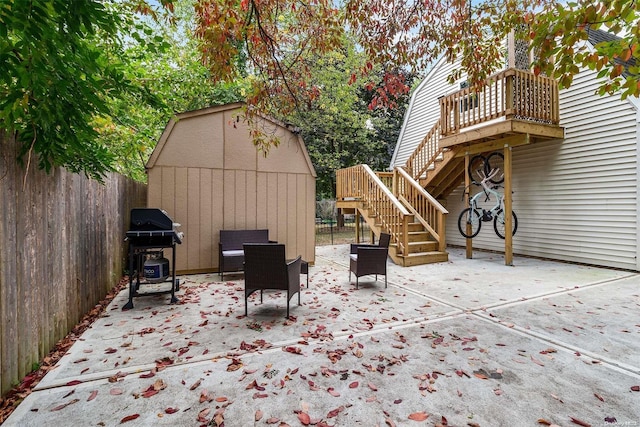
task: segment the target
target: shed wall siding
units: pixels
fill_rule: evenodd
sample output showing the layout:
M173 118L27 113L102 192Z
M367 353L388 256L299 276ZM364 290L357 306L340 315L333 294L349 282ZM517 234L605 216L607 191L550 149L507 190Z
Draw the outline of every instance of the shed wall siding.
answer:
M518 231L512 243L515 253L583 263L638 270L638 182L637 122L635 109L628 101L621 101L618 96L599 96L595 94L596 85L595 72L585 71L577 75L571 88L560 92L561 125L565 127L565 139L541 142L513 148L513 208L518 216ZM447 234L449 244L465 245L457 229L457 219L462 207L462 186L447 199L447 207L451 213L447 221ZM486 222L473 242L474 247L504 251L504 242L495 235L492 223Z
M219 234L220 229L269 229L269 238L285 244L288 259L299 255L311 263L315 263L315 174L302 140L287 128L265 119L260 119L259 124L263 130L280 138L280 145L271 148L266 158L251 142L246 122L236 120L237 109L189 112L168 125L149 163L148 175L149 179L148 206L163 208L181 227L186 239L176 249L176 269L177 273L217 271ZM168 249L166 256L172 256Z

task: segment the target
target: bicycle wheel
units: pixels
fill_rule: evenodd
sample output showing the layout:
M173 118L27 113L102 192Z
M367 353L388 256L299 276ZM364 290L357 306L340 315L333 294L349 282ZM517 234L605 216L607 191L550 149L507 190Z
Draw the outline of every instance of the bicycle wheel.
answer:
M480 155L475 155L477 156L472 157L469 163L468 173L470 178L473 183L479 185L484 177L486 165L486 160L484 156Z
M486 159L485 164L485 174L488 176L493 169L498 169L498 173L491 179L489 181L494 184L501 184L504 180L504 155L500 152L496 152L491 153Z
M505 222L506 218L505 217L504 212L501 208L495 215L494 220L494 231L500 238L505 239ZM518 223L516 214L512 210L512 237L516 234Z
M459 232L466 238L473 238L479 233L481 226L480 214L475 210L471 208L467 208L461 212L459 216L458 223Z

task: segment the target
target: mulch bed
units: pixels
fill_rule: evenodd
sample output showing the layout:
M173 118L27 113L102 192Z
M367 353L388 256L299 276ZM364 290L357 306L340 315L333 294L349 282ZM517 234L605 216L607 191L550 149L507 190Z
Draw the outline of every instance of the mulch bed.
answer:
M25 398L31 393L33 389L41 380L56 364L68 350L93 323L97 319L102 315L106 308L119 292L128 285L129 278L125 275L117 285L110 290L103 300L100 301L89 313L85 314L81 320L72 330L69 334L59 341L56 344L52 351L45 356L39 363L39 369L33 371L24 377L19 385L8 391L0 400L0 424L2 424Z

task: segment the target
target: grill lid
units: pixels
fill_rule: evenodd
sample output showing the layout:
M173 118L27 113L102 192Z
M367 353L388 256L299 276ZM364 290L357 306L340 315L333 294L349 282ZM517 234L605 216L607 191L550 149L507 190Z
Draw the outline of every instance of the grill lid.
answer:
M179 224L173 222L172 220L164 210L156 208L133 208L130 214L130 228L126 235L128 239L134 240L136 244L157 245L170 245L172 242L181 243L183 237L183 233L176 230Z

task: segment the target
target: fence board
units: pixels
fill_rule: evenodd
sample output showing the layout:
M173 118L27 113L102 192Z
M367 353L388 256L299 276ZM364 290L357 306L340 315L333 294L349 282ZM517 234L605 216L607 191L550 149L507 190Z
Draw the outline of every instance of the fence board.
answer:
M104 185L58 168L48 175L32 166L27 172L15 164L16 146L15 139L0 132L0 351L0 391L2 395L31 371L32 366L42 359L76 324L81 317L92 309L119 280L126 266L127 249L123 239L128 226L130 208L146 206L146 186L115 174L108 174Z

